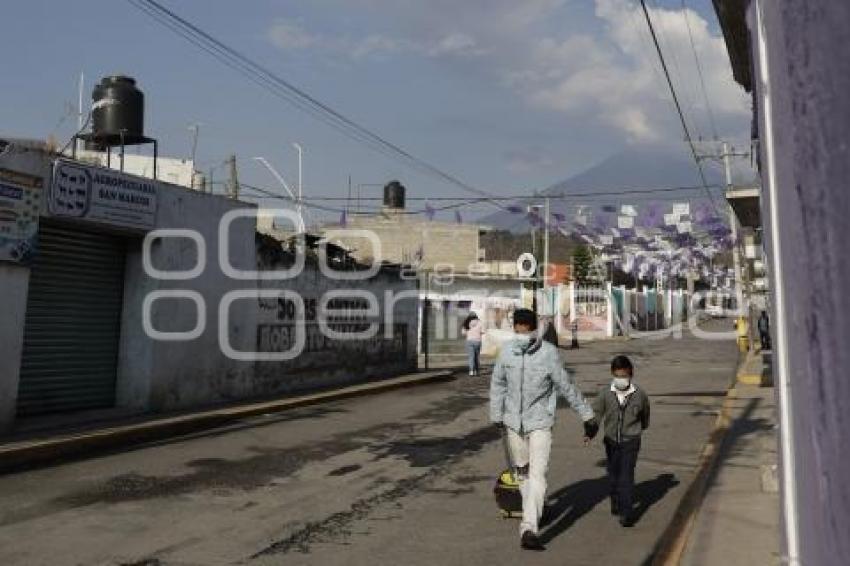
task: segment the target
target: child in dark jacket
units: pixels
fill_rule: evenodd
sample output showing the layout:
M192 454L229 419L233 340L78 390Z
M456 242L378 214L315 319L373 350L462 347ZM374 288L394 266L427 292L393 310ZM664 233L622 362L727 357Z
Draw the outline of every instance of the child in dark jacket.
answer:
M634 474L643 431L649 427L650 413L649 397L644 391L633 383L633 365L627 356L619 355L611 361L612 383L601 390L591 405L597 417L603 424L608 476L610 483L611 511L613 515L619 516L620 524L626 528L634 524L633 508Z

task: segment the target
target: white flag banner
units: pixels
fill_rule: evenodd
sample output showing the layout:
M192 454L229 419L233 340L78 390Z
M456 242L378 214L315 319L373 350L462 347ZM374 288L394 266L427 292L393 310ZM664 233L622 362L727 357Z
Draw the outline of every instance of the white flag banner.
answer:
M632 229L634 226L634 216L618 216L618 228L623 229Z
M626 216L634 217L638 216L636 208L632 205L621 205L621 215Z
M689 203L674 203L673 206L672 213L677 216L687 215L690 214L690 207Z
M665 224L669 226L673 226L677 224L678 222L678 215L674 214L675 213L671 213L669 214L665 214L664 216L664 220Z
M690 233L692 230L692 225L690 221L686 221L688 222L681 222L677 224L677 230L679 234Z

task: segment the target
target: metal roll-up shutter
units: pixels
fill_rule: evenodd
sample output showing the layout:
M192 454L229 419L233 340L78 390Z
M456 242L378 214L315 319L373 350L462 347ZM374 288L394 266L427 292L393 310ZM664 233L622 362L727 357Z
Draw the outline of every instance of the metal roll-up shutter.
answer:
M20 417L114 406L116 374L122 304L126 242L120 237L44 222L39 228L38 253L31 269L27 306L17 411Z

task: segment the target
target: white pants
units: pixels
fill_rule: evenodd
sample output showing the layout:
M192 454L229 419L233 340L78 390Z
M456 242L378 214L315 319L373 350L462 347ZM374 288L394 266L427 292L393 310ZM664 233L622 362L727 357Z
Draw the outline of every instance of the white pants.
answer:
M520 473L518 477L523 504L523 517L520 527L520 534L529 530L536 534L543 511L547 487L546 476L549 461L552 439L551 429L541 429L522 435L508 428L508 439L513 465L519 468L528 466L527 473Z

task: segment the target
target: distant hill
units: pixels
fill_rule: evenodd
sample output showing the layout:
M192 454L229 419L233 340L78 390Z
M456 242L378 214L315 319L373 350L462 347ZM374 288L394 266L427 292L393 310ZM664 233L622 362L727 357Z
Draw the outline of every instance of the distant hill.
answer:
M697 169L687 150L683 148L655 147L643 147L624 150L577 174L529 197L525 202L510 203L524 207L532 202L539 204L544 196L552 197L550 203L551 212L564 214L569 222L575 214L576 205L593 206L631 204L638 205L655 200L671 201L675 200L695 202L707 198L703 190L685 190L660 193L638 193L616 196L603 193L637 191L644 189L687 187L699 187L701 183ZM514 231L528 231L529 223L522 221L522 214L500 211L480 218L477 222L499 229L506 229ZM722 184L722 176L717 167L708 163L705 167L709 184ZM590 196L568 196L579 194ZM714 190L719 199L719 191Z

